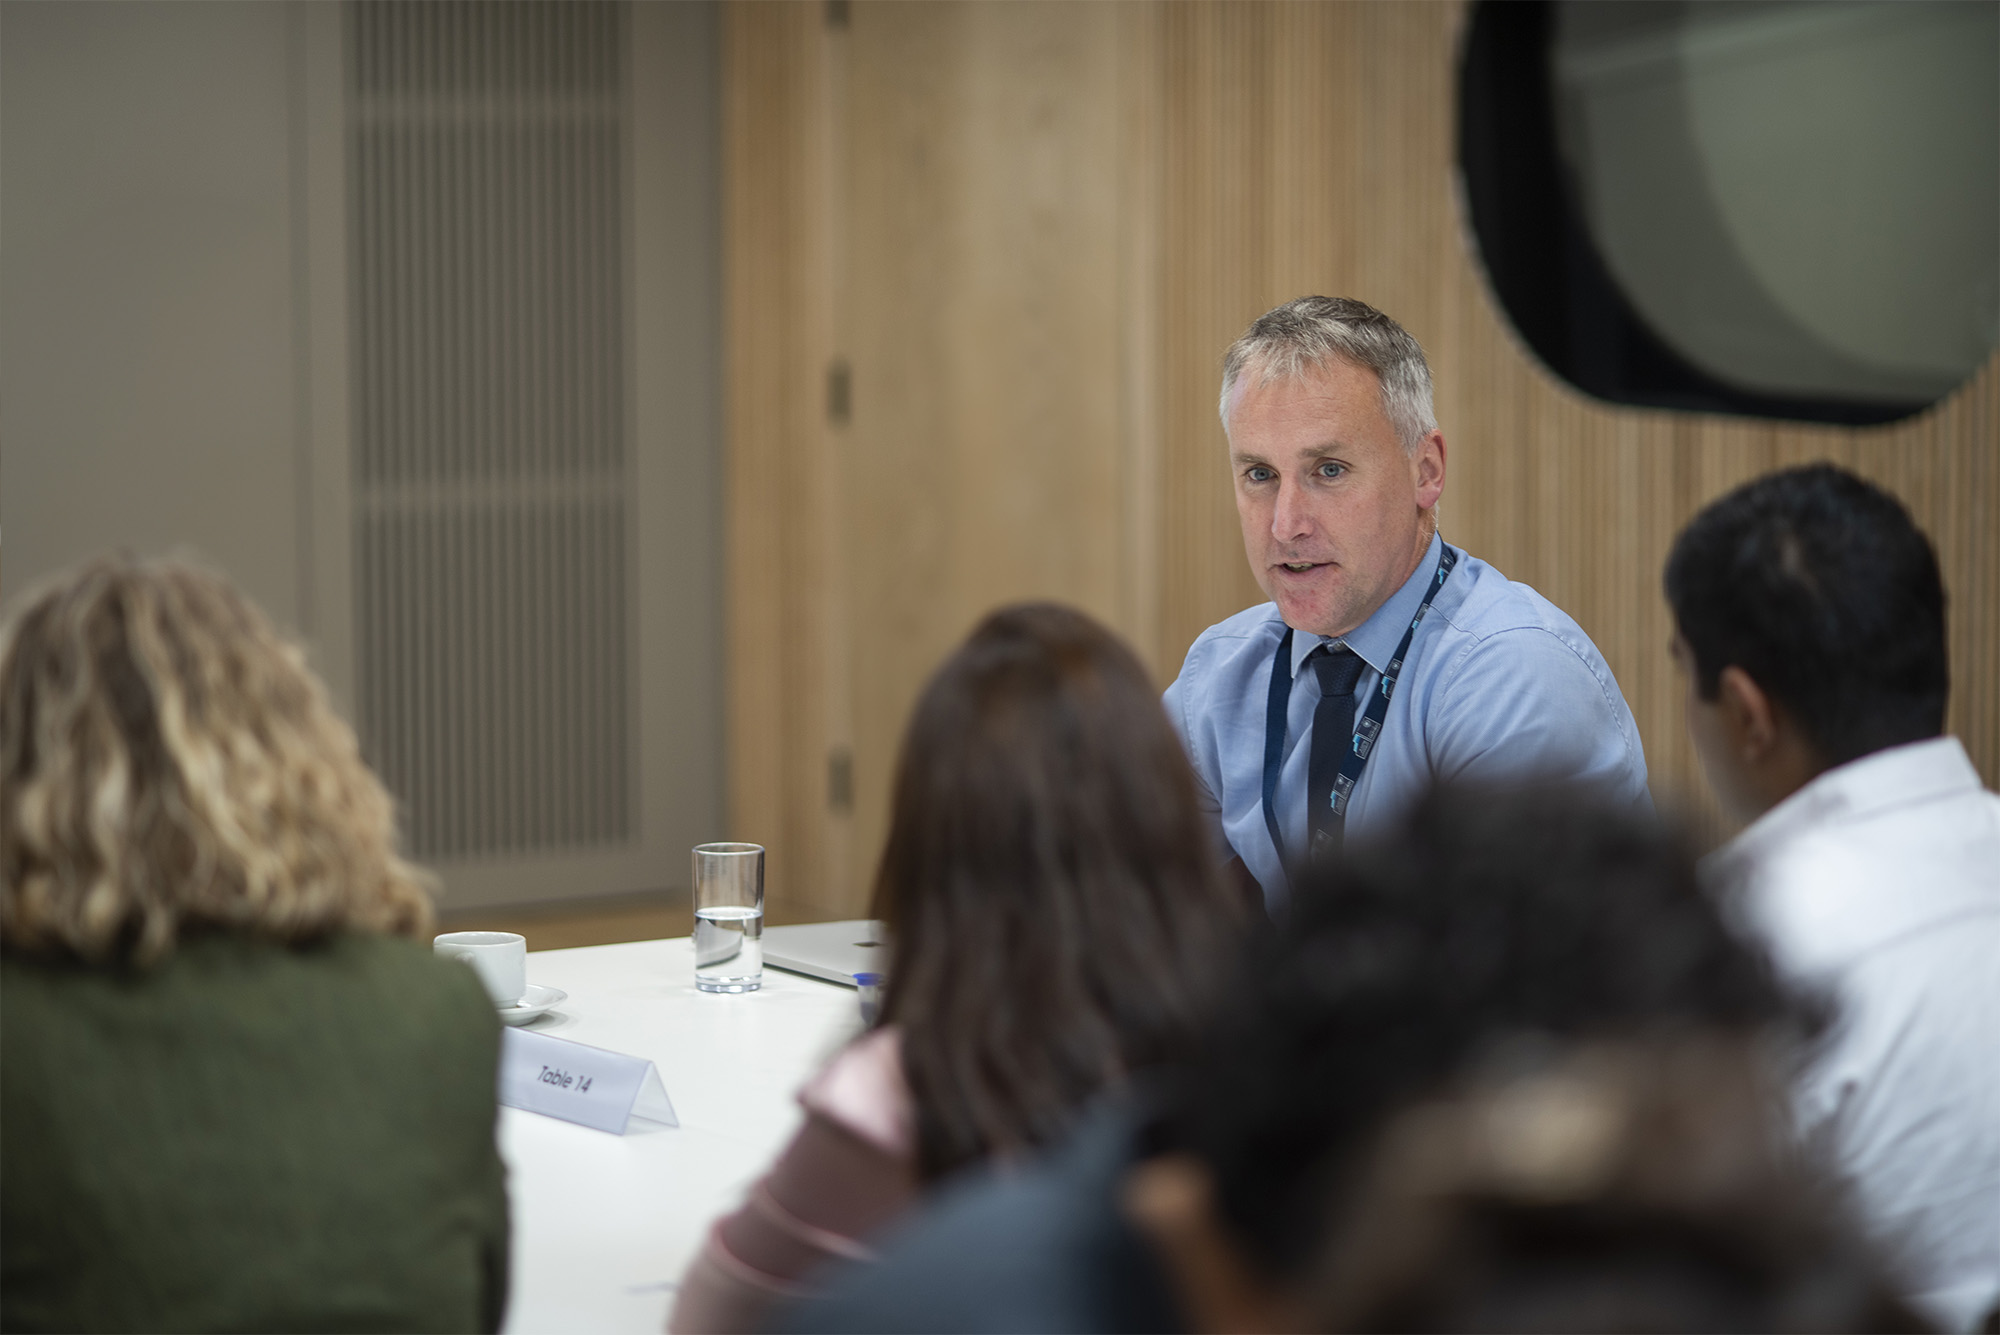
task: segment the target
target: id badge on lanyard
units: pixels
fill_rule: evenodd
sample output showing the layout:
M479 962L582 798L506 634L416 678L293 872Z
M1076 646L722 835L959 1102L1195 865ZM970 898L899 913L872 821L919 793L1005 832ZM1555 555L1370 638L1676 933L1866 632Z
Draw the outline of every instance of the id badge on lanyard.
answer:
M1347 754L1342 759L1331 796L1334 818L1342 829L1349 799L1368 762L1415 633L1458 561L1458 553L1444 543L1434 577L1356 725ZM1277 783L1282 762L1293 674L1290 666L1294 630L1287 626L1273 660L1268 694L1261 804L1270 836L1282 868L1289 865L1275 807Z

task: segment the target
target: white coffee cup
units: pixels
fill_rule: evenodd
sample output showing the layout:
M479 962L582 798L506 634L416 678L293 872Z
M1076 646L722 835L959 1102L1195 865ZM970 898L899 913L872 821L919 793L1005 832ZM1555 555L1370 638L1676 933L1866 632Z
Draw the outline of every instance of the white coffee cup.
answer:
M497 1007L510 1007L519 1003L527 991L525 964L525 938L519 934L487 931L461 931L438 935L434 939L434 950L438 955L463 961L474 969Z

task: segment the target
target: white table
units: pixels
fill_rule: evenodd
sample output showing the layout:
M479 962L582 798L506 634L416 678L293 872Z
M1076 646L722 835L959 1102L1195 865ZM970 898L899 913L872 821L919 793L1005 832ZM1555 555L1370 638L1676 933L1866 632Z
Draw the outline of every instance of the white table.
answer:
M795 1091L822 1062L860 1029L855 991L767 968L760 992L738 995L706 994L694 989L691 941L680 939L530 953L529 981L566 990L568 999L530 1029L654 1060L681 1122L678 1129L635 1130L623 1138L508 1107L500 1110L499 1143L510 1172L513 1242L507 1332L661 1332L680 1275L716 1217L733 1207L792 1135L799 1119Z

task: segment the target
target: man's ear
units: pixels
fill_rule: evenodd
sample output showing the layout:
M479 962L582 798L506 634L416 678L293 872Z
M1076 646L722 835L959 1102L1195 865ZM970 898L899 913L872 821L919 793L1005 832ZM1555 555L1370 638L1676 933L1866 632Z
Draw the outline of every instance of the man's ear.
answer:
M1412 460L1419 510L1430 510L1438 504L1444 489L1446 472L1446 443L1441 431L1433 429L1419 444Z
M1730 745L1740 760L1752 765L1768 756L1779 740L1779 721L1771 698L1745 671L1733 665L1723 668L1719 675L1717 702Z

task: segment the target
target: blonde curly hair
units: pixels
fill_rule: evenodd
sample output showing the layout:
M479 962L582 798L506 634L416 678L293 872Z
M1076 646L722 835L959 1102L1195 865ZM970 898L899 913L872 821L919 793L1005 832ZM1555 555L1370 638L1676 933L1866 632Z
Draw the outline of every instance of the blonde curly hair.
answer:
M285 943L301 943L341 930L422 936L431 925L430 879L396 854L392 800L361 759L353 731L336 715L298 647L284 640L257 608L221 578L180 562L93 561L30 594L0 628L0 948L21 955L72 955L96 963L149 965L169 955L185 928L203 926Z

